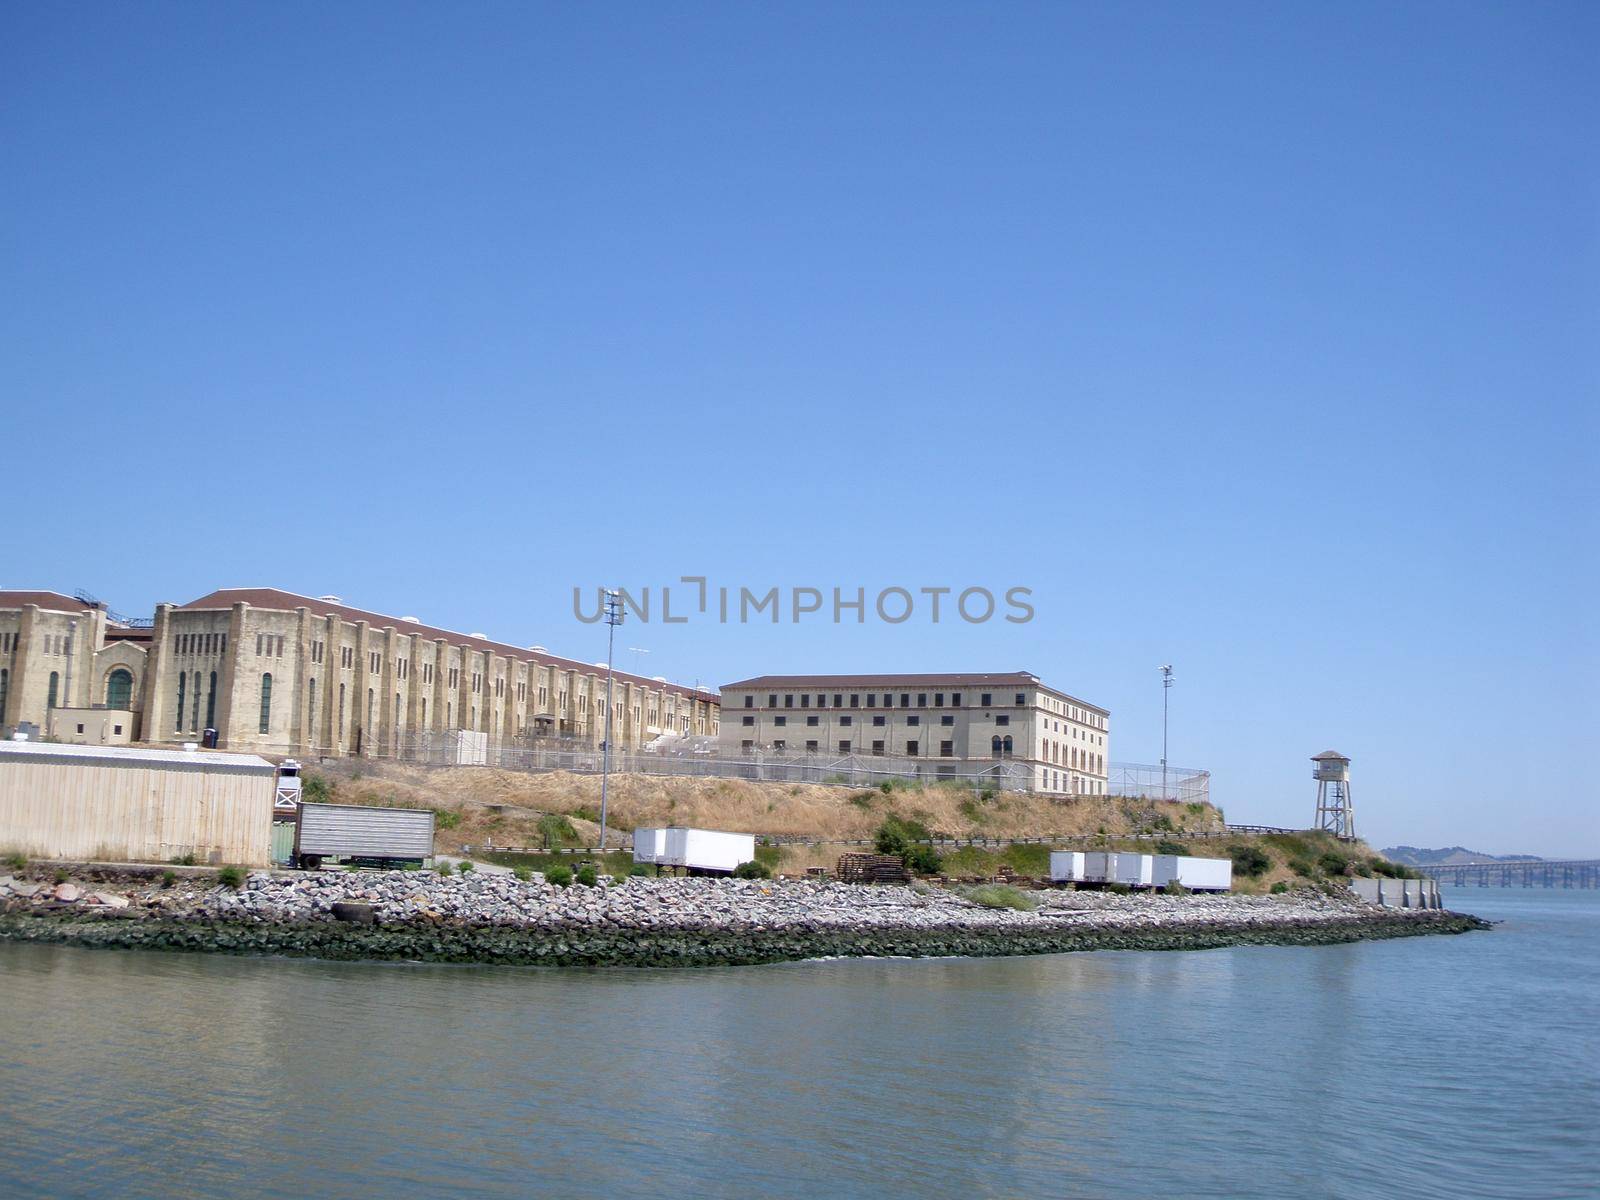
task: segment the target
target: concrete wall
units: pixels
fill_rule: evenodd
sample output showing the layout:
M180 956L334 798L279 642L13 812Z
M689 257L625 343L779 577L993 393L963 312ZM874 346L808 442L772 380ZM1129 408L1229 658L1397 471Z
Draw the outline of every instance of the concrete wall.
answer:
M62 743L88 745L129 745L134 739L135 715L131 710L59 708L51 713L47 734Z
M1442 895L1436 882L1430 879L1406 880L1383 878L1358 878L1348 881L1353 890L1366 901L1393 908L1438 909L1443 908Z

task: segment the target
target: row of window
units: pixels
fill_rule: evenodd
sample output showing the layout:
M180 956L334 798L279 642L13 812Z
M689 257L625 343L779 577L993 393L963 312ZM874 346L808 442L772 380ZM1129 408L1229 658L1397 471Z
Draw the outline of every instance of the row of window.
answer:
M177 635L173 641L175 656L186 655L196 655L220 653L226 650L227 633L193 633ZM258 654L260 653L258 640Z
M921 714L911 714L904 719L904 724L911 727L920 726ZM956 722L952 714L942 714L939 718L939 725L950 728ZM871 724L875 727L884 727L889 719L884 715L872 715ZM853 726L853 717L847 714L837 717L837 724L842 727ZM777 714L771 718L774 726L783 727L787 726L787 715ZM807 727L818 727L821 719L815 714L806 716L805 723ZM745 714L742 718L742 724L747 727L753 727L756 723L756 717L752 714ZM1001 715L994 718L997 725L1009 725L1009 715Z
M44 655L59 656L68 655L72 652L71 636L59 634L46 634L43 639L43 651ZM14 647L16 635L7 635L13 639L12 643Z
M14 650L18 635L14 632L0 633L0 652L8 653Z
M782 708L795 708L798 695L798 708L811 708L813 696L816 708L828 708L828 693L784 693L782 697ZM831 708L878 708L879 693L865 693L866 705L862 705L862 693L849 693L847 706L845 693L833 693ZM925 708L929 707L930 692L911 693L899 693L899 708ZM962 707L963 693L934 692L931 707L940 708L947 706L957 708ZM882 693L882 707L896 708L895 693ZM993 707L993 693L985 692L980 694L979 707ZM779 708L779 694L768 694L766 708ZM1026 693L1014 693L1014 705L1025 706L1027 702ZM755 708L755 696L747 693L744 697L744 708Z
M256 655L278 658L283 658L285 640L283 636L258 634L256 638Z
M992 738L992 755L997 758L1013 756L1013 742L1010 736ZM921 757L921 742L915 738L904 741L904 754L908 757ZM939 741L938 757L955 758L954 742L950 740ZM869 754L882 757L886 752L886 740L871 740ZM836 741L836 752L843 755L853 753L853 741L846 739ZM820 749L819 740L806 740L803 748L808 752L816 752ZM775 752L787 750L787 740L776 739L770 745ZM755 742L751 739L741 741L741 748L745 751L755 751Z

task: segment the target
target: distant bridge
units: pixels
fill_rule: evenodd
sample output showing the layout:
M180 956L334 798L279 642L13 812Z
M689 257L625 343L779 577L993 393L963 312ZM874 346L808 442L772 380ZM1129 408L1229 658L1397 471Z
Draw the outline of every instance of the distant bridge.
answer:
M1434 865L1418 868L1441 885L1454 886L1576 888L1600 889L1600 860L1574 860L1570 861L1519 861Z

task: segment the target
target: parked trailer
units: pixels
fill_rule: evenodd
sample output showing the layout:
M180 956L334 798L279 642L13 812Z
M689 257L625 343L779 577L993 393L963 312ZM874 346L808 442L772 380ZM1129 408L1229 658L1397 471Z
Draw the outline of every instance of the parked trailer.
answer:
M670 827L664 830L664 844L657 862L662 865L681 867L696 870L730 873L743 863L753 861L755 857L755 835L704 830L681 827Z
M652 864L659 863L666 850L666 838L667 830L663 828L640 828L633 831L633 855L635 863Z
M1230 891L1232 866L1231 860L1172 855L1159 855L1154 857L1153 887L1164 887L1172 881L1193 891Z
M1152 856L1126 852L1093 851L1084 853L1083 882L1106 885L1119 883L1132 887L1150 886L1153 875Z
M362 866L420 866L433 855L434 814L431 810L301 803L295 847L295 864L307 869L318 869L325 858L341 858Z
M1085 852L1067 851L1052 851L1050 855L1050 877L1053 882L1085 882Z

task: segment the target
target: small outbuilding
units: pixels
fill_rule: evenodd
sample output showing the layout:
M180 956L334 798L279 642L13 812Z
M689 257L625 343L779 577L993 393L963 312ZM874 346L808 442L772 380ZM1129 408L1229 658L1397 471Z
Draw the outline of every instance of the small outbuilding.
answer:
M0 851L40 858L103 861L166 862L192 855L195 863L266 865L270 862L272 814L277 768L259 756L194 750L166 750L11 741L0 743Z

